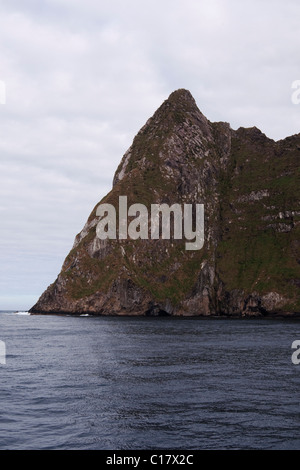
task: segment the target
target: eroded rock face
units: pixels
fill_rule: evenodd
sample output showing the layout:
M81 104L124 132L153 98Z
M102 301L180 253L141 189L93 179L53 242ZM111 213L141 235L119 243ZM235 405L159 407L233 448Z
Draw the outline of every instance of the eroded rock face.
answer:
M95 233L99 219L94 208L83 230L78 235L57 279L41 296L31 313L85 313L107 315L222 315L259 316L271 314L293 314L300 311L299 292L300 279L299 214L299 163L300 134L278 142L269 139L256 128L232 130L228 123L211 123L199 110L191 94L186 90L176 90L162 105L139 132L123 158L114 176L112 191L100 202L117 205L119 196L127 196L129 205L139 202L149 208L154 203L205 204L205 239L203 249L196 251L185 251L185 240L100 240Z

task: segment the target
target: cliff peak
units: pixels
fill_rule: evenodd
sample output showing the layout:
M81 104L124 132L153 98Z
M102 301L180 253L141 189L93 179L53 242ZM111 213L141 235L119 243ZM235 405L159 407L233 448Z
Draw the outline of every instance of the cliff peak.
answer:
M195 103L196 105L195 100L192 95L190 91L186 89L182 88L175 90L171 93L166 101L180 103L185 102L189 102L194 105Z
M158 170L164 171L163 166L174 166L177 160L177 167L183 165L187 155L198 154L198 158L201 153L200 149L206 148L208 141L213 141L213 129L210 122L200 111L192 95L188 90L182 89L178 89L171 93L169 96L147 121L137 134L131 146L124 155L116 171L113 181L113 187L133 170L139 168L144 170L148 166L155 166L155 173L158 182L160 179L157 174Z
M189 90L181 88L176 90L172 92L169 96L158 109L156 113L160 113L161 111L172 110L173 112L190 113L196 112L197 113L201 113L197 106L196 102Z

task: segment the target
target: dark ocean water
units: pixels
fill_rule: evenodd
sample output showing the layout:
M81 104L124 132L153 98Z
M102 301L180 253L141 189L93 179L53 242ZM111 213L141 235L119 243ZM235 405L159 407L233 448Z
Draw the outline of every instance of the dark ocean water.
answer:
M183 450L222 449L300 449L299 427L300 423L300 365L294 365L291 360L293 340L300 340L300 321L155 318L111 318L40 316L19 315L1 312L0 317L0 339L6 343L6 364L0 365L0 449L100 449L104 450L145 449L179 449Z

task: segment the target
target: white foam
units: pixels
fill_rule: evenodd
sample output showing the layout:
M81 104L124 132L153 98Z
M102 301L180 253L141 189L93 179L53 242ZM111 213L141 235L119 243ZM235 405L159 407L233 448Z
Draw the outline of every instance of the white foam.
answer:
M25 311L18 311L13 313L17 314L15 315L30 315L30 313Z

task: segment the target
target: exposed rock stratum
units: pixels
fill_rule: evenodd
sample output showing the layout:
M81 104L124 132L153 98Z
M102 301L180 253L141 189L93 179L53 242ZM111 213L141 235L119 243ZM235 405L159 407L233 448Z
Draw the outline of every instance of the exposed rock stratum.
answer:
M255 127L234 130L225 122L212 123L201 113L189 91L180 89L173 92L136 135L131 146L123 157L113 179L113 189L99 202L113 204L117 209L119 196L127 196L129 205L139 202L149 208L154 203L204 204L205 216L205 241L202 249L191 251L185 250L185 240L141 240L101 240L96 236L97 216L95 207L81 232L76 236L74 245L64 262L61 271L54 283L50 285L30 311L35 314L65 313L70 314L119 315L175 315L179 316L216 315L244 316L295 315L300 312L300 237L299 174L300 134L275 142Z

